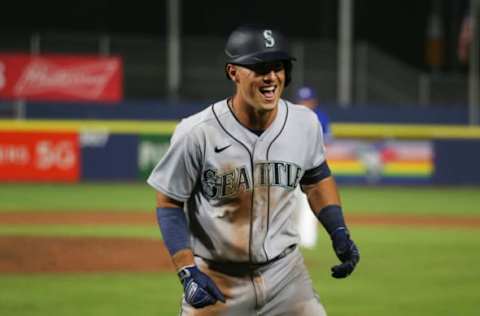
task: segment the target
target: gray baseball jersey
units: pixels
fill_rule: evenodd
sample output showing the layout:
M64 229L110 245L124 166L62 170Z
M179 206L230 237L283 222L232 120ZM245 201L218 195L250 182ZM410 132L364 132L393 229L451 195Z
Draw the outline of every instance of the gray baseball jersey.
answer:
M305 107L292 104L282 99L279 103L276 117L270 126L259 136L241 124L229 108L226 100L216 103L200 112L181 121L174 132L168 151L152 172L147 181L155 189L176 200L184 202L191 233L191 245L195 255L211 260L262 263L274 258L290 245L298 243L299 239L293 218L297 205L293 190L301 183L315 183L318 179L320 166L325 162L325 151L321 126L315 113Z

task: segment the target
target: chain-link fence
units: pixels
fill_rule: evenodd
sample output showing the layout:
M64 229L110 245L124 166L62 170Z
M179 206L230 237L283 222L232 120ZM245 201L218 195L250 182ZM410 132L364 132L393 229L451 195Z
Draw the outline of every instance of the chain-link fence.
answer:
M121 55L124 62L124 89L126 99L148 99L163 98L167 96L167 44L165 38L152 36L124 35L47 33L37 34L0 34L0 51L11 52L92 54L109 55ZM353 95L355 104L416 104L424 106L439 104L463 106L467 104L467 83L465 75L455 74L435 74L425 73L394 58L367 43L356 43L354 53L354 72ZM213 37L188 37L181 40L181 81L179 97L193 100L212 101L233 93L233 86L226 78L224 72L224 55L223 51L225 39ZM337 47L334 41L291 38L293 53L298 59L294 67L292 87L287 90L287 98L300 85L307 84L316 88L323 102L333 103L337 102Z

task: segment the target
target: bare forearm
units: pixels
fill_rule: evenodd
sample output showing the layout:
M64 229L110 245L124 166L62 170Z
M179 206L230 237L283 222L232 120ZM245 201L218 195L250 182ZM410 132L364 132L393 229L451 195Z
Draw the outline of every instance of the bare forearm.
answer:
M341 202L336 183L333 177L329 177L324 179L318 183L308 186L303 186L302 188L306 194L311 208L316 215L325 207L329 205L341 205Z
M191 249L187 248L186 248L177 252L172 256L171 257L173 263L177 271L184 267L189 266L195 265L193 253Z

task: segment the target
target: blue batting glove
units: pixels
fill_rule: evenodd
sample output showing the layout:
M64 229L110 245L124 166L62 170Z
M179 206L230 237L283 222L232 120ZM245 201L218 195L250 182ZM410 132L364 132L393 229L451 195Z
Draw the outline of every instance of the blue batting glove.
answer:
M196 308L202 308L206 306L215 304L218 300L225 303L225 298L211 278L201 271L195 266L188 266L181 269L178 273L178 275L184 288L184 294L186 302Z
M341 227L336 230L331 236L333 248L338 258L342 263L331 268L333 278L344 278L351 274L360 260L360 256L359 251L357 247L354 242L350 239L350 235L347 229Z

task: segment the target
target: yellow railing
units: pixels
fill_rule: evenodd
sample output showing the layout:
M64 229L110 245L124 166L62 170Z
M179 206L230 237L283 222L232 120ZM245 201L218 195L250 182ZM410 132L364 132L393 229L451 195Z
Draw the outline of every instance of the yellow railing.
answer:
M41 131L46 132L50 131L77 132L81 132L85 131L92 132L98 131L116 134L171 134L179 121L155 121L133 120L0 120L0 131L13 131L32 132ZM463 125L438 125L416 124L383 124L361 123L332 123L332 132L335 138L386 138L409 139L434 139L438 138L451 139L459 138L472 139L480 138L480 127L474 127Z
M440 138L445 139L466 138L471 139L480 138L480 127L474 127L463 125L438 125L416 124L371 124L349 123L337 123L332 125L332 132L334 137L343 138L390 138L413 139L436 139Z
M0 120L0 131L12 131L33 132L40 131L47 132L51 131L68 132L97 131L118 134L132 134L141 133L164 134L170 134L174 131L177 121L157 121L123 120Z

